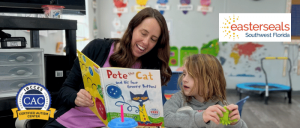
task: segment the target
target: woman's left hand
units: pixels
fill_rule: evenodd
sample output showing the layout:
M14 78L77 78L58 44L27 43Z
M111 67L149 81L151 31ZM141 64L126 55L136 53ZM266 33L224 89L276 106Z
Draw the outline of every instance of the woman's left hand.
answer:
M240 115L238 110L238 106L234 104L231 104L227 106L227 109L232 112L229 114L230 121L231 120L237 119L238 121L236 122L231 123L231 125L234 125L240 120Z

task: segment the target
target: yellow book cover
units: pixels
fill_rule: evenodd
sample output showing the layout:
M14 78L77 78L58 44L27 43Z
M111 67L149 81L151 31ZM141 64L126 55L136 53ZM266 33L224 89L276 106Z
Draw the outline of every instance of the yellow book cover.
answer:
M108 122L106 113L105 104L104 100L101 86L100 73L100 66L99 66L87 57L84 54L77 50L79 62L81 70L83 81L85 89L86 90L91 94L94 105L93 107L89 107L106 126L107 126ZM95 72L97 71L98 73Z

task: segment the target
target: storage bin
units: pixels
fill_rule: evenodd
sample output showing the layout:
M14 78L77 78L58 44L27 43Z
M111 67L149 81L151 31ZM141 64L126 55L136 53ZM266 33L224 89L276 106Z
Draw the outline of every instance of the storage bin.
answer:
M0 65L14 65L31 64L42 64L43 62L43 49L0 49Z

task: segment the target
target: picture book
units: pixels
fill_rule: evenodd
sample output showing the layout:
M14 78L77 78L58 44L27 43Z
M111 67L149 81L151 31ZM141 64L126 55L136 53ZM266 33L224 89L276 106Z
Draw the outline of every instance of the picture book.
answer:
M84 85L85 89L91 94L94 104L94 106L90 108L97 116L106 126L112 119L120 117L120 106L123 105L124 109L124 117L128 117L133 119L137 121L138 126L149 126L164 127L163 108L162 98L160 70L141 69L121 68L108 67L110 68L101 68L95 63L78 50L77 52L80 66Z

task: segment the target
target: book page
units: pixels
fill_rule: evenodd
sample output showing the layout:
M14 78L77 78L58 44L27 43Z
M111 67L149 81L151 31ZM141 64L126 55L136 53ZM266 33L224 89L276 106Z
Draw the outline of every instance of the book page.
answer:
M107 113L108 121L120 117L120 106L123 105L124 109L124 117L134 118L138 123L139 126L164 126L163 109L162 99L161 82L160 71L158 70L139 69L121 68L101 68L102 78L103 78L102 85L105 98L105 102L107 106Z
M84 54L77 50L80 68L81 69L82 77L85 89L86 90L91 94L94 105L93 107L89 107L102 122L107 126L108 122L107 117L105 104L103 96L101 83L100 76L100 66L99 66L87 57Z

